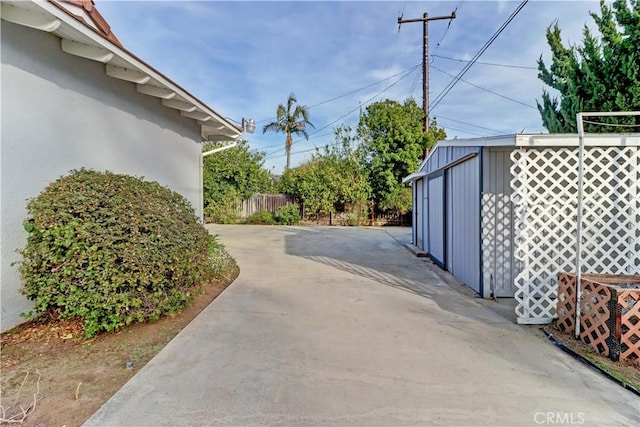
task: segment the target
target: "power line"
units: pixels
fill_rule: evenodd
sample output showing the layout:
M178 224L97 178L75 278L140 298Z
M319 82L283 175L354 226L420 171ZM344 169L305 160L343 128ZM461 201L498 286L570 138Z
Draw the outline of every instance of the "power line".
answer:
M450 129L459 131L468 134L479 137L483 137L487 136L486 134L482 133L482 134L477 132L471 131L470 130L457 127L453 126L446 126L446 129ZM446 137L449 138L449 137L450 136Z
M477 64L493 66L508 68L525 69L532 70L538 70L538 68L536 67L522 66L518 65L506 64L495 63L475 61L476 65ZM433 54L430 56L453 61L468 63L472 61L469 60L465 60L457 58L453 58L435 54Z
M387 72L390 72L395 61L400 32L400 26L398 26L398 30L395 38L393 51L387 67ZM406 9L407 3L407 1L405 0L402 11L400 14L403 15Z
M428 39L428 25L429 21L446 20L450 21L456 18L455 11L447 16L443 16L429 17L427 12L423 13L423 18L405 19L402 16L398 17L397 21L399 26L404 23L414 23L419 22L423 24L422 64L423 84L423 131L426 135L429 130L429 61L428 50L429 46ZM425 159L427 155L427 150L425 150Z
M391 84L376 94L369 98L365 101L338 118L324 126L318 129L310 135L309 139L315 136L314 135L323 130L359 109L363 107L362 106L367 104L377 97L391 88L404 79L417 69L421 65L419 64L412 68L406 73L401 77ZM298 142L302 139L293 142Z
M265 158L270 157L286 149L280 144L282 143L275 145L269 147L281 146L280 147L280 148L270 153L265 155ZM334 133L332 132L328 132L323 134L318 135L314 135L315 138L319 137L331 135ZM310 150L316 149L318 148L318 147L314 145L314 148ZM294 142L300 142L300 140L292 142L292 146Z
M503 134L504 132L462 121L445 117L443 116L438 116L438 118L452 121L460 123L468 126L475 127L493 132L496 134ZM445 125L446 128L455 130L478 136L486 136L486 135L471 131L470 130L448 125ZM319 149L319 147L315 147L290 153L292 155L302 154L314 151ZM267 157L276 158L285 157L287 154L282 154L278 156L272 156L275 154L285 149L282 148L266 156ZM340 144L342 142L338 141L330 144L326 144L321 148L335 146ZM324 136L329 135L332 133L327 133L319 136Z
M506 96L491 90L480 86L470 82L461 78L457 79L467 84L487 92L505 99L532 109L537 110L537 108L533 106L517 100ZM432 68L443 73L448 75L448 76L456 78L456 77L449 73L433 65L432 64Z
M485 127L467 122L455 119L442 116L437 116L438 119L443 119L451 121L470 126L486 130L492 132L498 133L499 134L504 132L497 130L490 128Z
M317 135L320 131L325 129L339 121L366 105L379 96L394 86L407 77L421 65L419 64L412 68L406 73L388 86L365 101L341 116L329 123L322 127L317 129L314 133L310 134L309 139L321 136L322 135ZM298 143L304 139L298 139L300 140L293 141L292 144ZM276 151L264 157L268 157L280 151L281 150Z
M393 75L358 88L326 100L320 102L307 107L308 109L316 107L336 100L368 88L374 86L392 79L407 72L414 71L420 64L412 67L401 71ZM267 121L271 121L275 119L275 117L271 117L263 120L256 121L257 124L262 123Z
M457 83L461 78L471 67L497 38L512 21L528 2L528 0L524 0L494 34L471 60L445 88L436 98L433 104L430 108L431 110L435 109L438 105Z
M444 33L438 42L437 42L434 50L437 50L440 46L442 42L445 38L450 28L452 23L452 19L449 21ZM461 0L455 8L453 12L454 16L456 14L459 8L464 2L464 0Z

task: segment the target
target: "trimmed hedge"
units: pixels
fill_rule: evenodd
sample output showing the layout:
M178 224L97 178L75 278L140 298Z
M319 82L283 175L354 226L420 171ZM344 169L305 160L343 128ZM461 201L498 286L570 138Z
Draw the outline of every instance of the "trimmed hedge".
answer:
M24 225L29 235L19 268L25 284L21 293L35 301L35 308L24 316L45 312L54 317L83 319L85 334L93 337L97 332L116 330L135 321L142 322L177 313L190 303L203 284L211 281L214 276L210 255L218 245L200 223L188 201L182 196L157 183L126 175L81 169L59 179L51 184L27 206L30 217Z

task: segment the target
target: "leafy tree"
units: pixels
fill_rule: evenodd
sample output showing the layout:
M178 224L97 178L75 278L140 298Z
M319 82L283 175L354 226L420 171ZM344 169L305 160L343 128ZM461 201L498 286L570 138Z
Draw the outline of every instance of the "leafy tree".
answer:
M236 218L235 205L237 200L248 198L259 192L269 192L273 186L273 179L271 173L263 167L265 154L251 149L246 141L242 142L234 147L205 157L203 161L204 165L203 177L204 197L204 209L207 220L221 223L234 222ZM203 151L209 150L214 147L210 144L205 144Z
M363 140L364 160L367 168L372 190L373 199L378 207L386 211L393 210L405 211L406 204L400 202L405 199L401 194L407 190L401 190L403 178L416 171L426 149L431 147L439 140L447 138L445 131L437 126L436 120L432 120L428 136L423 133L423 112L412 97L401 103L389 99L371 104L366 109L361 115L358 128L359 134Z
M580 112L593 111L631 111L640 109L640 2L636 0L615 0L610 8L601 0L600 5L601 17L594 13L590 13L601 35L600 40L585 26L583 32L583 47L562 44L561 32L557 22L547 29L546 35L552 54L552 63L548 69L541 57L538 61L539 77L544 83L559 92L560 100L556 97L552 98L548 91L543 89L542 102L537 103L544 125L549 132L570 133L577 131L576 114ZM607 117L597 118L600 122L613 124L640 125L640 116L630 117ZM592 132L619 132L621 127L587 125L586 130Z
M304 106L296 105L297 101L294 92L288 96L286 107L282 104L278 105L276 112L276 121L270 123L264 126L263 133L270 131L278 133L284 133L286 136L285 141L286 159L286 169L290 168L290 154L292 143L292 134L299 136L301 135L308 139L308 134L306 130L307 126L314 128L314 125L309 121L308 108Z
M364 211L371 191L367 173L361 160L360 151L351 128L347 127L339 127L334 130L335 144L325 147L324 151L316 153L311 160L293 169L287 169L279 182L279 187L281 191L295 196L302 200L307 213L324 214L356 210Z
M331 180L325 170L325 164L321 158L313 158L313 159L300 165L295 168L286 169L278 184L280 191L294 196L300 199L303 203L305 213L322 214L327 214L334 211L334 201L331 188L330 189Z

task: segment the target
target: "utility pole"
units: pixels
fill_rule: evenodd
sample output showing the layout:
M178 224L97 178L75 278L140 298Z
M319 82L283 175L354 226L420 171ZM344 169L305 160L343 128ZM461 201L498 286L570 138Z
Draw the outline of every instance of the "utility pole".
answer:
M423 109L424 115L423 130L426 135L429 130L429 73L428 42L428 21L438 20L455 19L456 15L454 10L450 16L441 16L429 18L427 13L424 13L422 18L410 19L402 19L402 16L398 17L398 23L399 27L402 23L423 22L423 57L422 61L423 71Z

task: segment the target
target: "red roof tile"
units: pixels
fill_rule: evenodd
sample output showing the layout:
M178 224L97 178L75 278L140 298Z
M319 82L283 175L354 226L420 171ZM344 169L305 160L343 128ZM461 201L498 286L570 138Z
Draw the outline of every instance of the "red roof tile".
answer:
M52 3L68 3L81 8L85 11L92 21L95 26L95 28L89 24L82 18L74 14L74 16L88 26L95 29L96 28L101 35L113 43L122 48L123 46L121 43L113 33L109 25L97 9L93 0L48 0Z

